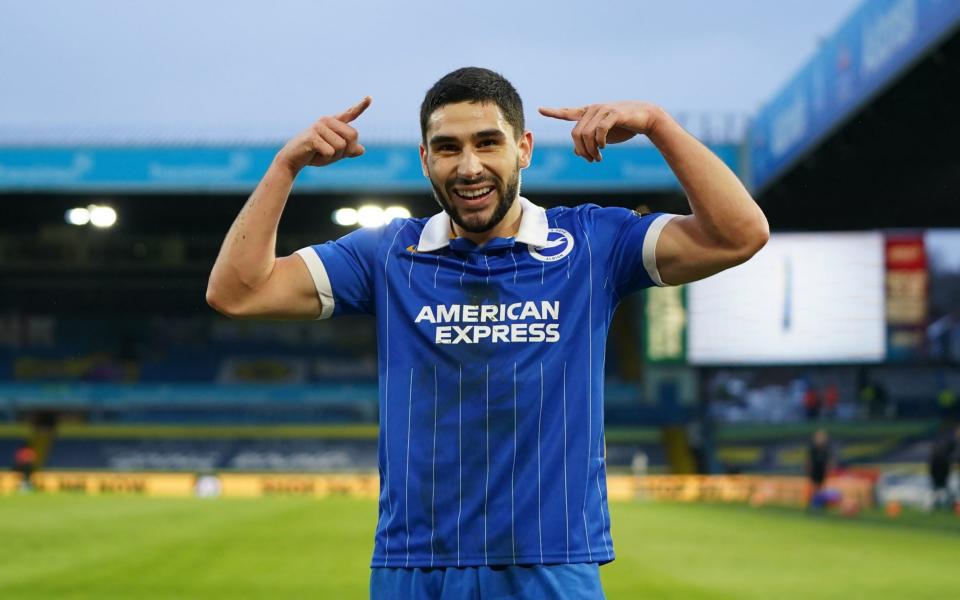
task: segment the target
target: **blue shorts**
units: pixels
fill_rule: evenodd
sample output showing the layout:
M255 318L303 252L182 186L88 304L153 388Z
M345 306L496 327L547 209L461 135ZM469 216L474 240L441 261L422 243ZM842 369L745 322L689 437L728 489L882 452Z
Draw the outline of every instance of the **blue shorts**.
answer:
M592 600L604 598L597 564L592 563L552 565L456 567L436 568L372 568L370 584L370 600L417 600L421 599L438 600L577 599Z

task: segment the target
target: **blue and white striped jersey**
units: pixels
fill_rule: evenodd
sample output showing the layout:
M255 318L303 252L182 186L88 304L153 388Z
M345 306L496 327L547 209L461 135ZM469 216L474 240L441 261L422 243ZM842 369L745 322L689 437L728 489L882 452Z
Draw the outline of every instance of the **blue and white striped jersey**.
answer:
M519 197L523 212L516 238L496 238L479 247L464 238L452 239L450 220L445 212L428 219L397 219L379 229L359 229L338 240L300 250L321 296L324 317L357 313L376 314L378 332L380 433L379 464L381 491L372 566L421 567L606 562L614 559L606 499L603 414L604 346L613 311L623 294L659 283L654 251L660 231L673 215L658 214L639 216L631 210L588 205L543 209Z

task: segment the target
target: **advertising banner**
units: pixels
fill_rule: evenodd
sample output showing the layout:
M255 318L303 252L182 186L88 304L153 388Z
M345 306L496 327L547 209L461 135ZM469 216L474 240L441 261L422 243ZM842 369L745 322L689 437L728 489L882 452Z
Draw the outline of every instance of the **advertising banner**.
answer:
M322 475L235 473L213 473L201 475L161 473L57 472L42 472L33 476L34 486L38 493L67 493L91 495L131 495L151 497L205 497L254 498L272 496L294 496L320 498L335 496L376 499L379 493L379 476L375 473L328 474ZM610 475L607 479L608 497L614 501L627 501L639 499L680 502L708 501L804 506L808 500L809 484L805 477L694 475L666 475L654 476ZM842 497L860 507L872 507L874 480L868 477L839 475L828 479L825 487L839 491ZM21 478L18 473L0 471L0 494L9 494L18 491Z
M333 496L344 496L375 499L379 493L379 478L377 474L298 475L236 474L219 474L223 497L299 496L306 496L319 498Z
M749 503L754 506L773 505L800 507L805 506L809 500L810 484L806 477L744 475L740 476L700 475L679 476L675 475L635 477L635 497L650 500L685 502L707 501L720 502ZM848 476L829 477L823 487L837 491L845 503L862 508L873 507L873 482L868 478Z
M42 493L69 493L89 495L131 495L153 497L221 496L226 497L305 496L319 498L333 496L346 496L362 498L377 498L379 491L379 479L377 473L358 473L311 475L285 474L226 473L196 475L189 473L104 472L49 472L35 473L33 480L35 491ZM11 494L19 489L21 477L17 472L0 472L0 494Z
M165 191L182 190L249 191L253 189L271 162L280 146L252 146L158 147L74 147L64 148L0 147L0 191L30 190ZM523 174L524 190L650 190L679 189L679 184L664 159L652 145L632 144L609 152L602 163L588 164L574 154L569 145L538 145L531 165ZM422 174L417 144L372 145L360 160L338 163L322 169L305 169L298 178L294 189L300 191L421 191L429 194L429 185ZM715 144L710 147L734 172L739 172L739 148L733 144Z
M910 234L888 234L885 241L886 279L887 359L891 361L909 361L923 359L925 347L925 333L928 317L928 292L929 282L923 233Z
M193 495L195 477L191 474L157 473L69 472L39 472L33 476L33 484L37 491L47 493L71 493L91 495L129 495L167 497L188 497Z
M647 363L684 363L686 359L686 336L687 330L686 295L686 286L651 287L644 291L644 320L643 335L644 351Z
M0 471L0 495L8 494L18 490L21 482L21 474L7 471Z

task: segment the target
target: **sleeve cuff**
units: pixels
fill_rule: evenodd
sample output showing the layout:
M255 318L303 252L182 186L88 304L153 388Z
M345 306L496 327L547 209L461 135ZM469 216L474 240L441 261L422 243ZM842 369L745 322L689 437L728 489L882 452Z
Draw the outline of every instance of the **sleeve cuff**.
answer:
M317 293L321 303L321 312L318 319L326 319L333 315L335 303L329 278L326 270L316 251L311 247L305 247L296 252L303 260L306 265L315 285Z
M662 214L654 219L654 220L649 226L644 239L642 251L642 262L649 276L655 285L661 287L669 285L664 283L660 276L656 262L656 249L658 240L663 229L672 219L681 216L674 214Z

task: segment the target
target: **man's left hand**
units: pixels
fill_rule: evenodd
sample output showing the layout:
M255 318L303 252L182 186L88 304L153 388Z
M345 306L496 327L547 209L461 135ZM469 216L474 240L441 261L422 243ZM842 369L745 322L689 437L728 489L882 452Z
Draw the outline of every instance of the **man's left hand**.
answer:
M661 109L653 104L637 101L624 101L609 103L594 104L576 108L539 108L539 112L545 116L558 119L578 122L571 133L575 146L575 153L589 162L602 160L601 150L608 144L621 143L639 134L650 135L662 113Z

